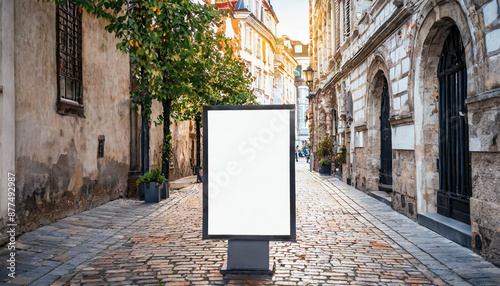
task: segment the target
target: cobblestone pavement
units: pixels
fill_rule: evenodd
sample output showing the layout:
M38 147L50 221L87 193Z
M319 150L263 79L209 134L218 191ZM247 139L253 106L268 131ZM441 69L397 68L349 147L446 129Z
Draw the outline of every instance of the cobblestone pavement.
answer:
M91 210L75 215L21 236L18 245L17 278L8 282L4 266L0 271L0 281L12 285L223 285L417 285L500 285L500 270L469 250L417 224L413 221L394 211L390 207L331 177L320 177L306 170L303 162L297 165L297 242L271 242L270 256L275 268L275 274L271 280L224 280L219 272L226 258L227 241L201 241L202 213L202 200L201 185L194 185L172 192L170 198L158 204L147 204L133 200L117 200ZM5 262L6 252L3 247L0 256Z

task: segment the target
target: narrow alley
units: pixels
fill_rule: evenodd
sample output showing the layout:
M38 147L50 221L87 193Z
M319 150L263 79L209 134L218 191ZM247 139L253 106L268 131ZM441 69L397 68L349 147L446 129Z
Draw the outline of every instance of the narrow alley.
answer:
M297 165L297 242L271 242L270 256L275 273L271 280L224 280L219 272L226 259L227 241L202 241L202 199L201 184L191 184L177 185L184 188L173 191L170 198L158 204L145 204L141 201L120 199L22 235L19 239L17 277L10 281L2 280L7 285L222 285L228 284L255 285L445 285L500 285L500 270L471 251L423 227L393 210L385 204L331 177L320 177L308 170L303 158ZM3 280L8 276L0 273Z

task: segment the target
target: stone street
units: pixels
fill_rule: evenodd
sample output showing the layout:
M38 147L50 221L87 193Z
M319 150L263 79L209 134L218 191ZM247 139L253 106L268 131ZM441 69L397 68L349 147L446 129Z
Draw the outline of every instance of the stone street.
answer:
M224 280L219 272L226 259L227 241L202 240L202 199L201 184L186 184L184 188L172 191L170 198L158 204L145 204L138 200L121 199L64 219L21 236L18 240L16 278L9 282L4 264L8 254L4 246L1 253L0 282L6 285L231 285L437 285L500 285L500 269L469 250L419 225L410 219L398 213L385 204L331 177L321 177L308 171L303 159L297 165L297 242L270 242L270 258L276 271L271 280Z

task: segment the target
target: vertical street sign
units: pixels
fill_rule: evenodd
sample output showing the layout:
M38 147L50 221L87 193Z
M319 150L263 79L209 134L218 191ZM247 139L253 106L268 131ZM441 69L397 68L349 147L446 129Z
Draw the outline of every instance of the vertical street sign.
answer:
M294 147L295 139L294 105L262 105L258 106L205 106L203 110L204 177L203 188L203 239L229 239L227 270L222 274L269 274L269 241L292 241L296 240L295 180Z

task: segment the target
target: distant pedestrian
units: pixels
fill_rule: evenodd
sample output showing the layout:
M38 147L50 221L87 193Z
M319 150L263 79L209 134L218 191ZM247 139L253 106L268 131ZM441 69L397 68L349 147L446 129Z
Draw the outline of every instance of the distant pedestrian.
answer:
M295 157L297 163L298 161L298 154L299 148L297 144L295 151Z

